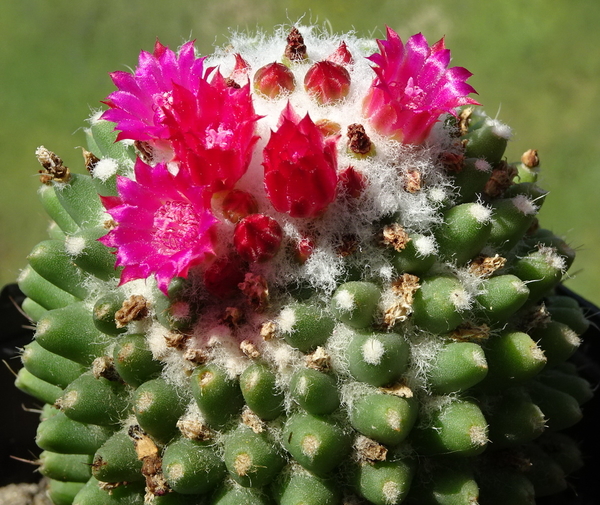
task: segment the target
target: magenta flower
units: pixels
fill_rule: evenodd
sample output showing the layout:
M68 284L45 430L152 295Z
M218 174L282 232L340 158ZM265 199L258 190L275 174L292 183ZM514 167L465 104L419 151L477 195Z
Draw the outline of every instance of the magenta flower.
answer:
M117 186L119 197L101 197L104 205L118 225L99 241L109 247L116 247L116 266L124 266L120 280L120 285L135 279L145 278L153 273L162 292L166 294L170 282L175 276L187 277L190 268L212 258L214 239L213 226L217 221L204 206L202 188L191 185L186 173L181 171L176 177L168 171L164 162L151 167L138 158L135 167L136 181L118 175Z
M335 198L337 181L337 158L336 145L339 135L326 138L308 115L300 120L289 103L281 116L278 130L273 132L264 151L264 183L268 197L277 211L287 213L293 217L315 217L321 214Z
M179 162L182 169L188 172L194 184L206 187L210 195L218 191L232 189L235 184L246 171L251 160L253 148L258 138L255 134L255 125L260 116L255 115L249 83L242 87L229 86L226 79L216 70L210 82L206 78L199 79L196 93L182 86L174 85L171 103L163 108L165 114L164 123L169 128L169 137L175 153L175 160Z
M116 140L129 139L143 141L152 141L169 138L169 130L164 124L163 105L169 102L174 86L180 86L195 94L198 90L200 79L204 72L203 63L204 58L195 58L193 41L184 44L177 55L157 40L153 54L144 51L140 53L138 65L133 75L123 71L117 71L109 74L119 90L110 94L105 103L111 108L103 113L102 118L116 123L116 129L120 131Z
M377 40L381 52L374 54L368 58L378 66L374 68L376 75L363 105L363 111L373 127L380 133L406 143L418 144L424 141L441 115L447 113L455 115L454 109L459 106L479 103L466 96L476 91L465 82L472 74L463 67L447 68L450 61L450 51L445 48L443 38L430 47L422 34L412 35L404 45L398 34L388 27L386 40Z

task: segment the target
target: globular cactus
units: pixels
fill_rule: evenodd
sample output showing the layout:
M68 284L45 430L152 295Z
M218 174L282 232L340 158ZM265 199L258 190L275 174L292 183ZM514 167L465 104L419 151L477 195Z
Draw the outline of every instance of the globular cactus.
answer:
M271 36L234 36L227 47L198 59L190 42L175 52L157 42L153 53L142 52L136 72L110 74L118 89L105 100L108 109L90 118L84 159L88 174L74 173L52 152L40 146L36 154L42 166L40 198L52 221L49 238L35 247L18 281L27 298L22 308L37 325L35 340L24 348L17 385L45 404L37 437L41 473L50 478L49 494L56 505L168 504L261 505L527 504L567 487L566 476L582 465L576 443L558 432L580 420L580 405L591 398L590 386L568 361L588 324L576 302L554 292L575 256L565 241L539 226L536 215L547 194L535 184L540 163L533 149L512 165L503 159L511 128L483 114L473 97L467 69L448 67L450 55L442 40L430 47L420 33L403 42L392 29L378 42L324 34L310 26Z

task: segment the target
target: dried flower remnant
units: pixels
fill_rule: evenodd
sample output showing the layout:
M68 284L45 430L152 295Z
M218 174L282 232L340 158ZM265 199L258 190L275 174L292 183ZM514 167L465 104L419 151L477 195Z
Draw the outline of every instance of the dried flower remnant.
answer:
M182 172L174 177L162 163L152 168L139 159L135 166L136 181L119 176L117 182L119 197L102 197L102 201L108 212L117 223L117 227L99 240L106 246L116 248L116 266L124 266L119 284L154 274L160 289L166 294L170 282L175 276L186 277L190 268L204 262L213 255L213 236L212 227L217 221L204 206L201 188L194 187Z
M433 126L442 114L448 113L456 115L455 108L463 105L479 103L466 95L476 92L466 81L472 74L462 67L447 68L450 61L450 51L446 49L442 39L430 47L422 34L412 35L404 45L396 32L388 27L386 40L378 40L380 52L368 57L376 65L373 69L376 75L363 105L364 113L374 128L383 135L389 136L405 143L420 144L427 138Z
M39 171L40 175L40 181L44 184L49 184L53 181L62 182L68 182L70 178L70 170L63 164L63 160L53 152L48 150L43 146L41 146L36 149L36 156L43 169Z
M301 61L307 59L307 49L304 43L304 38L296 27L293 27L287 37L287 43L284 54L285 58L292 62Z
M369 137L366 133L364 126L358 123L349 124L347 131L348 143L348 147L351 152L357 155L361 155L362 156L367 155L373 152L373 145Z
M528 168L534 168L538 167L540 162L537 149L529 149L523 154L521 158L521 162Z

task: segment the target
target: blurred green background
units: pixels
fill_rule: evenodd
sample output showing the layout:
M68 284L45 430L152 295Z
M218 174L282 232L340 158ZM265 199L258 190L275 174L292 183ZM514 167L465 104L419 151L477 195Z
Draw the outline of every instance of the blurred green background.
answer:
M515 135L506 155L513 162L528 148L539 148L543 169L541 184L551 192L541 213L542 225L565 237L579 253L567 285L599 305L600 267L597 260L600 249L600 29L600 3L596 0L361 0L278 1L218 0L2 0L0 8L0 284L13 281L32 246L45 236L46 219L35 196L38 166L34 156L35 147L42 144L59 154L71 168L81 169L81 153L73 147L83 144L82 122L114 88L106 72L135 66L140 49L152 50L156 36L173 48L194 37L201 53L211 52L212 45L225 43L230 27L251 30L261 26L268 31L274 24L289 24L305 14L304 22L328 23L336 33L353 29L361 36L382 37L386 24L398 31L403 39L421 30L432 43L444 35L453 55L453 65L465 66L475 75L470 79L488 113L512 125Z

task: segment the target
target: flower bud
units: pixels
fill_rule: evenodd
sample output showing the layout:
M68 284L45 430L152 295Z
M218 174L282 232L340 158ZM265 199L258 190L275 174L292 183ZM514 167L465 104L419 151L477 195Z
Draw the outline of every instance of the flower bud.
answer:
M233 70L230 76L230 79L234 80L237 84L241 86L245 84L248 80L250 69L250 65L239 53L235 53L235 65Z
M290 69L281 63L275 62L266 65L258 69L254 76L254 86L256 91L272 99L278 98L282 93L294 91L296 85L294 76Z
M235 189L226 193L221 204L223 215L227 220L233 223L237 223L243 218L258 211L258 205L253 195L244 191Z
M343 40L340 45L335 52L328 56L327 61L329 61L341 65L346 65L351 64L355 61L352 56L347 47L346 43Z
M349 166L340 173L339 178L339 185L341 190L348 196L352 198L359 198L366 186L365 176L362 173L355 170L353 166Z
M315 122L316 127L322 132L324 138L335 136L341 136L341 125L334 121L327 119L320 119Z
M204 275L204 283L209 293L219 298L224 299L234 295L239 292L238 284L244 281L245 269L242 260L238 257L234 255L217 258L206 271Z
M279 223L272 218L262 214L252 214L239 221L234 231L234 246L240 257L249 262L262 262L273 258L278 251L282 242L283 231Z
M329 61L320 61L311 66L307 72L305 77L304 84L306 91L321 104L325 105L345 98L348 94L350 87L350 76L347 70L342 66L336 63Z
M287 213L293 217L315 217L322 213L335 198L337 182L337 159L336 144L338 137L325 137L307 114L302 120L298 118L289 104L282 115L279 129L271 134L271 138L264 150L265 186L269 199L277 211Z
M304 264L312 254L314 250L315 244L313 240L307 237L303 237L295 244L294 255L295 259L301 264Z

